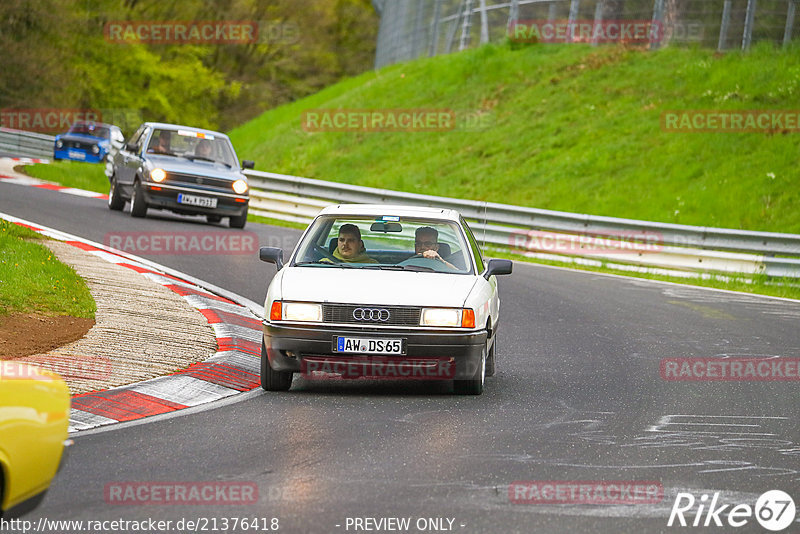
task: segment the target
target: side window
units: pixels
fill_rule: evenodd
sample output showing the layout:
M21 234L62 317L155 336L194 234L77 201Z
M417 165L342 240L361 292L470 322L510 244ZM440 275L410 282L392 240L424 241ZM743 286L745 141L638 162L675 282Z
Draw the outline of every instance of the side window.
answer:
M462 226L466 232L468 241L474 257L478 273L482 273L485 269L484 261L483 260L480 249L473 235L471 230L466 221L462 217L460 220Z

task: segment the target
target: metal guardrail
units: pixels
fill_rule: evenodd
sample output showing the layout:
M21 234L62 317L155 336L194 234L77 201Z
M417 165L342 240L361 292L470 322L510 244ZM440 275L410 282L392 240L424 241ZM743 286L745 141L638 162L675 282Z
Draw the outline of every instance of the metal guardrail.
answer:
M554 211L494 203L449 198L365 187L260 171L246 171L251 187L251 212L269 217L297 222L309 222L326 204L349 203L418 205L456 209L470 221L476 236L493 245L522 252L548 252L535 244L538 231L549 232L552 239L573 239L577 236L604 237L609 250L585 252L572 250L560 256L584 256L648 266L700 272L763 274L774 277L800 278L800 258L787 258L775 256L800 256L800 235L692 226ZM629 250L631 242L656 243L658 247L645 251Z
M37 133L6 128L0 128L0 153L8 153L16 156L38 158L52 158L53 154L54 140L54 136Z

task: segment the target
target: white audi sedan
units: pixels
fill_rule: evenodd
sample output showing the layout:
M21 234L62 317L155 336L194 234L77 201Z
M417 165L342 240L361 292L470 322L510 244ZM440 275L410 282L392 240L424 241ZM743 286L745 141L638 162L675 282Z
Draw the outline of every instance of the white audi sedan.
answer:
M382 205L339 205L326 208L309 225L286 264L280 248L261 247L260 260L275 263L278 271L267 290L261 361L261 386L268 391L288 391L295 372L307 378L363 378L452 380L456 394L482 394L486 377L495 374L495 341L499 323L499 302L496 275L510 274L513 266L509 260L493 259L486 262L468 225L457 211L437 208Z

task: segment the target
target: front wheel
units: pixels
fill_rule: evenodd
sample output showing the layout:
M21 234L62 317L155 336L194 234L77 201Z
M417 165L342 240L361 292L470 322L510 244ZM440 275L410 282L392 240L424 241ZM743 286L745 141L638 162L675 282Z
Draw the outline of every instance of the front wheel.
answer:
M479 395L483 392L486 374L487 349L485 344L481 356L480 365L473 378L464 380L454 380L454 393L462 395Z
M140 181L136 180L134 183L133 193L131 199L131 209L130 213L132 217L136 217L138 218L145 217L148 208L144 197L144 193Z
M247 220L247 215L248 209L246 206L243 212L240 216L231 216L229 219L229 226L232 228L240 228L238 229L244 228Z
M264 342L262 338L261 359L261 387L266 391L288 391L291 386L293 376L293 372L289 371L274 371L270 366Z
M118 184L115 175L111 179L110 188L108 198L108 206L110 210L119 211L123 209L125 202L120 193Z

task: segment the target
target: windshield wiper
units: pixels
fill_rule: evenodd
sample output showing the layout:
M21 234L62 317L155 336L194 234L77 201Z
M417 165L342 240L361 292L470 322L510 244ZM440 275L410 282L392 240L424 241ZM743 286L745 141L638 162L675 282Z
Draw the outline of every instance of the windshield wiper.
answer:
M430 267L421 266L415 265L406 265L402 266L399 267L401 267L405 270L417 272L437 272L436 270Z
M404 266L396 265L374 265L370 264L362 267L364 269L370 269L391 270L405 270Z
M193 161L198 159L201 160L208 161L213 163L217 161L212 158L209 158L204 156L194 155L185 155L184 157Z
M347 263L338 263L324 262L320 260L310 261L297 262L292 265L296 266L319 265L336 267L357 268L355 265Z

